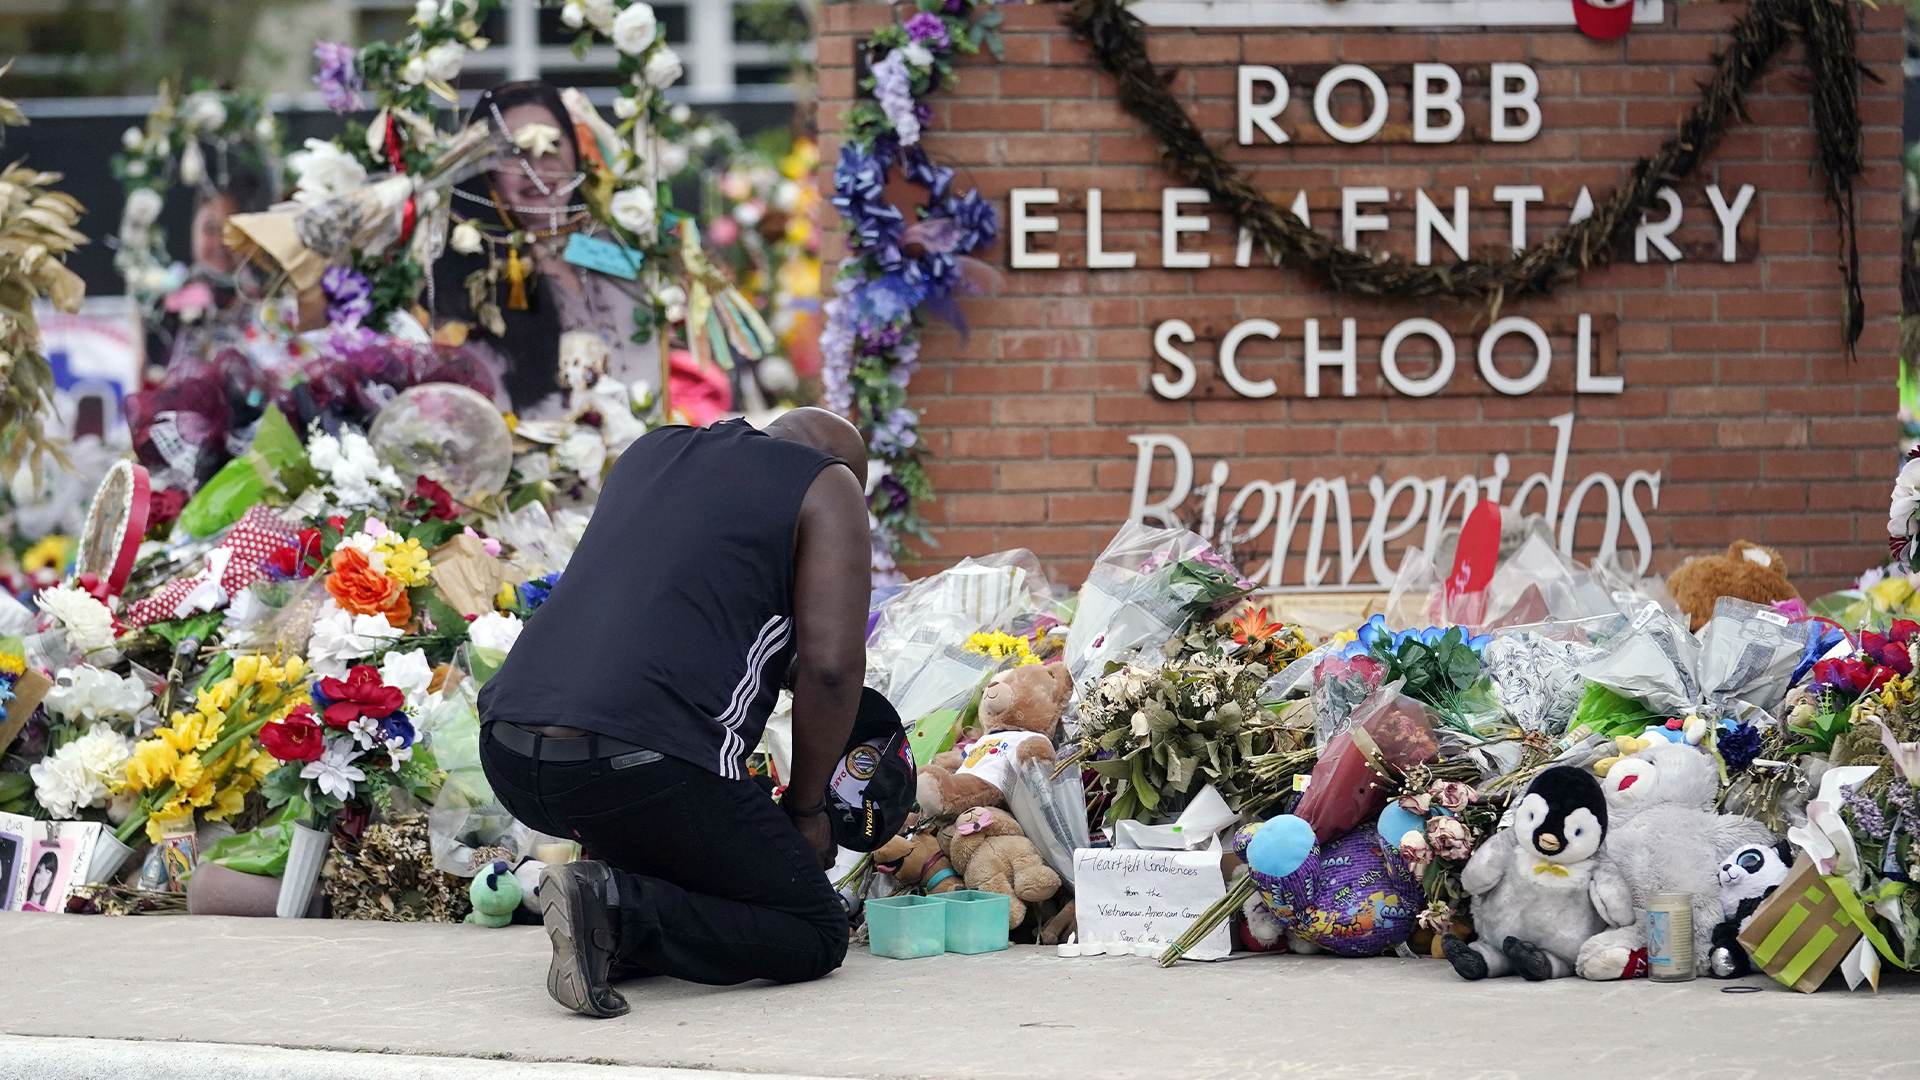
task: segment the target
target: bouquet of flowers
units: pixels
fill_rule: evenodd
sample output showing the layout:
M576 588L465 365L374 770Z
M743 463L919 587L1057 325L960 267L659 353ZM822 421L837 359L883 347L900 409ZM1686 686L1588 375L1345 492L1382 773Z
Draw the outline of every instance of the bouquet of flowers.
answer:
M377 668L364 664L353 667L344 679L322 678L312 683L309 701L299 702L259 731L261 746L281 764L266 774L264 788L270 805L278 806L303 797L317 820L325 820L349 803L386 802L392 788L424 789L432 778L433 765L427 754L416 755L416 730L406 709L403 689L386 684Z
M175 818L201 810L209 821L224 821L242 810L246 797L273 768L273 762L253 741L264 725L285 716L305 694L306 667L299 657L279 658L247 653L232 660L231 672L215 681L204 680L190 712L174 712L168 724L134 746L114 793L137 797L115 837L124 844L144 826L151 840L160 840L159 820Z

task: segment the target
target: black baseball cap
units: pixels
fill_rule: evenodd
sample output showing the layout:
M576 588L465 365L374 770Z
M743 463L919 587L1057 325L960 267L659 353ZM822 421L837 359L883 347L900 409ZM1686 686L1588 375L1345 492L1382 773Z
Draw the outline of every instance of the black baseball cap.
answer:
M916 776L908 745L907 733L898 713L881 692L864 687L852 734L826 792L830 820L836 844L853 851L870 852L892 839L903 827L916 799Z

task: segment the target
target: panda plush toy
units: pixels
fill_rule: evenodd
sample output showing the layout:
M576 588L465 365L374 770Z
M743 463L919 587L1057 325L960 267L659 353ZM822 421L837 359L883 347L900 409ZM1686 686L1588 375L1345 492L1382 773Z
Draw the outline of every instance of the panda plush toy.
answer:
M1710 971L1716 978L1735 978L1754 973L1748 955L1737 939L1759 906L1789 876L1792 853L1788 844L1783 841L1776 845L1748 845L1732 853L1718 870L1723 919L1713 930Z
M1534 981L1571 976L1580 945L1597 933L1633 919L1633 899L1626 882L1603 851L1609 812L1599 782L1589 771L1556 765L1536 776L1517 805L1513 824L1481 845L1462 872L1461 883L1471 897L1473 920L1480 939L1470 943L1448 934L1442 941L1443 952L1458 974L1470 981L1516 973Z

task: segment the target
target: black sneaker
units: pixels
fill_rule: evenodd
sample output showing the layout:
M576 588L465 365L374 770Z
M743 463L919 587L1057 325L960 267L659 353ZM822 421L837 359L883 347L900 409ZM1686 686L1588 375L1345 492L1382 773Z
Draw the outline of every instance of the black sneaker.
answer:
M547 982L549 993L557 1002L583 1015L599 1018L619 1017L630 1011L627 1001L608 985L615 938L612 913L606 902L608 872L603 863L584 861L561 865L551 865L543 869L537 895L545 926L554 950Z

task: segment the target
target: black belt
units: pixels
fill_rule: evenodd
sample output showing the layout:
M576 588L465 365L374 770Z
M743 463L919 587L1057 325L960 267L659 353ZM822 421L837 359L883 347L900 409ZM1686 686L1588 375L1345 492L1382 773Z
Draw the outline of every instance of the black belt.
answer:
M602 735L591 735L568 737L548 737L508 722L494 721L487 724L486 730L501 746L514 753L543 762L558 763L586 762L600 758L608 759L612 768L621 769L658 760L663 756L656 752L626 741Z

